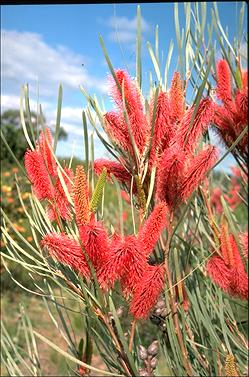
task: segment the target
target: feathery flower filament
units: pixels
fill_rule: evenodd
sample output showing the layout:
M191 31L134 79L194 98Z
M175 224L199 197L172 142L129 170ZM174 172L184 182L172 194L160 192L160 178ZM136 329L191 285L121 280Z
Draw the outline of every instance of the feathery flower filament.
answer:
M29 178L32 182L35 194L39 200L48 199L52 199L54 194L54 190L47 170L44 164L43 157L35 150L33 151L27 150L25 154L24 161L26 170Z
M166 227L167 223L168 208L165 202L161 202L155 206L154 209L139 231L138 238L141 242L143 253L148 257L153 250L158 240L163 229Z
M209 146L203 150L196 156L192 159L187 171L186 171L184 179L182 181L180 189L180 193L183 200L187 200L192 193L197 187L204 178L205 178L206 174L211 168L214 164L217 158L218 153L217 149L213 146Z
M102 287L105 288L112 286L116 280L123 279L123 289L127 294L135 287L138 280L141 276L145 266L146 261L145 257L141 251L141 248L139 243L135 236L129 236L123 237L116 235L112 240L110 257L103 266L100 271L99 276L99 280Z
M111 79L111 94L118 107L119 111L120 118L123 118L123 102L122 93L120 90L123 86L124 90L124 94L127 105L126 108L128 115L130 125L132 134L139 151L142 153L144 149L146 140L148 133L149 129L147 123L146 117L143 111L143 107L141 95L136 83L132 81L127 72L123 70L116 70L115 72L117 80L119 84L120 88L118 87L114 79ZM128 130L128 125L127 125L126 135L130 136L129 135Z
M183 87L179 72L175 72L172 79L171 86L169 94L170 98L170 112L171 120L173 123L178 122L180 122L183 116L184 112L184 96Z
M108 235L106 230L101 222L98 222L93 218L88 224L79 226L78 225L80 237L83 245L95 269L100 268L108 259L110 255L110 247Z
M44 162L48 170L48 173L54 178L57 174L57 169L56 162L52 154L51 147L52 149L52 136L51 132L49 128L45 128L45 132L42 130L39 137L37 144L37 148L36 148L40 155L42 155L44 159Z
M235 241L234 236L227 233L227 229L223 225L221 233L220 242L221 243L220 250L222 257L215 254L211 257L206 266L208 273L211 278L219 287L232 296L237 296L243 299L248 299L248 276L245 270L243 262L237 245ZM247 255L244 256L248 259Z
M221 106L213 102L214 114L213 123L218 133L228 148L235 142L248 123L248 83L244 76L247 76L247 72L242 73L242 81L243 87L240 89L236 89L232 92L230 73L230 69L227 62L224 60L217 61L217 84L216 93L218 98L222 101ZM241 139L232 152L236 156L238 153L246 163L248 156L248 134L245 134L243 138Z
M54 257L60 262L73 268L77 272L78 272L84 276L89 276L89 271L87 263L84 254L78 241L75 240L63 233L59 234L55 233L50 233L45 236L41 242L41 246L47 248L50 254Z
M131 312L136 319L146 319L148 316L150 311L155 304L163 288L164 284L164 269L163 265L153 266L147 265L147 266L141 279L137 285L135 291L134 295L131 302L130 309Z

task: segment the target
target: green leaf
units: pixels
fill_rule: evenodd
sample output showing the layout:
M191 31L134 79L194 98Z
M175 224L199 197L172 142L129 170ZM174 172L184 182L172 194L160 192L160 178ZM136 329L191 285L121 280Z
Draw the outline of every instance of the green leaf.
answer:
M63 91L62 86L60 83L58 94L57 111L56 121L56 125L54 139L54 147L53 145L54 153L55 153L57 146L58 141L59 133L61 118L61 111L62 105Z
M147 42L147 47L153 64L156 74L159 84L160 86L162 82L162 81L160 69L158 61L152 49L151 43Z
M35 149L35 148L31 141L27 130L24 113L23 97L25 97L25 87L23 87L21 88L20 105L20 119L24 134L28 144L32 151Z
M168 52L165 68L164 79L164 89L166 92L167 88L168 74L170 64L173 51L174 45L173 40L171 40L170 43L169 47Z
M84 134L85 152L86 171L86 174L88 174L89 162L89 150L88 135L88 131L86 117L85 111L82 111L82 118Z
M78 348L79 359L82 359L83 353L84 342L83 338L81 338L79 343Z
M48 339L42 335L35 331L34 332L35 336L37 336L41 341L45 343L63 356L67 359L72 361L77 364L87 368L88 369L93 370L91 371L100 372L102 375L115 376L118 374L111 373L103 370L101 370L85 363L66 352L64 351L59 347ZM125 376L119 375L123 377Z
M34 133L34 131L31 116L29 100L29 92L28 85L25 85L24 88L25 106L26 112L28 123L30 129L34 144L35 144L36 140Z

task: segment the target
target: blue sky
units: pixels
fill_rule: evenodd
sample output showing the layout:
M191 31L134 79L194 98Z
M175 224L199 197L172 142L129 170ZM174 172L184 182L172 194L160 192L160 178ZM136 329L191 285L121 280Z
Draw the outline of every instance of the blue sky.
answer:
M100 33L103 37L114 68L128 68L131 75L135 76L136 11L138 3L130 4L34 5L6 5L1 7L1 22L2 56L1 69L2 81L1 96L2 110L19 106L19 98L21 85L29 82L31 102L31 106L35 111L37 98L37 82L39 82L39 99L50 126L55 122L56 103L59 83L63 85L63 101L62 124L69 134L68 141L60 143L58 150L59 155L70 155L74 143L76 155L83 157L83 141L81 119L81 113L86 103L79 89L80 84L86 86L88 90L104 100L106 107L110 107L107 94L106 78L109 72L98 39ZM148 73L152 66L146 46L146 41L154 42L154 34L155 26L159 24L159 48L166 56L171 38L175 41L174 12L174 3L141 3L143 34L143 77L145 94L148 87ZM219 2L218 6L222 26L229 26L229 35L231 42L236 32L238 13L242 2ZM95 151L97 156L108 156L101 144L95 137ZM175 67L177 56L177 48L175 44L170 74ZM180 21L184 27L184 21L183 4L179 4ZM208 21L210 23L210 13L211 3L207 3ZM226 167L233 161L229 158L222 166ZM117 31L119 40L117 44Z

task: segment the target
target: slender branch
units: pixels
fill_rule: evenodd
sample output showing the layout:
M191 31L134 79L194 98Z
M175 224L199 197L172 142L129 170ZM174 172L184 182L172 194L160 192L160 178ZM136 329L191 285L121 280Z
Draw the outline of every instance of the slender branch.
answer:
M130 338L129 343L129 351L132 352L133 342L134 337L135 333L136 323L136 319L133 319L132 323L131 324Z

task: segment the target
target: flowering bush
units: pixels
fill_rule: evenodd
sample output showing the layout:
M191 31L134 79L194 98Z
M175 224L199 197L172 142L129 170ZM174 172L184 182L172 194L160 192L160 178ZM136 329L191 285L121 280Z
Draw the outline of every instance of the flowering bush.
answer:
M138 49L136 78L132 79L126 70L113 68L101 38L101 43L112 75L109 79L110 94L116 108L106 113L100 109L97 100L81 88L89 105L84 115L86 164L77 166L75 170L66 165L62 167L55 155L55 146L49 129L41 126L38 140L30 143L24 157L25 172L32 186L31 206L33 212L27 215L35 237L35 245L27 244L28 251L15 243L3 225L5 241L10 244L9 253L5 258L13 259L29 272L34 279L38 275L43 277L43 283L33 285L43 297L47 306L49 297L56 307L62 324L61 329L52 313L51 317L59 332L68 343L68 351L63 350L30 326L26 330L27 337L38 338L59 352L78 367L69 365L76 375L89 375L91 371L109 375L147 376L160 375L241 375L246 372L246 348L245 329L239 313L248 300L248 277L247 270L248 248L248 235L236 221L233 209L238 199L235 187L223 196L216 188L212 193L208 184L214 168L220 161L217 147L209 143L209 129L215 126L240 164L233 173L245 177L246 133L247 96L245 74L239 69L241 87L232 95L226 60L217 61L216 94L223 104L216 103L204 89L213 85L208 77L213 55L206 54L206 70L200 70L201 84L196 81L193 91L195 98L192 103L187 103L187 80L194 80L186 66L185 74L174 72L169 90L159 71L154 52L150 49L158 78L158 85L151 85L149 98L144 98L141 86L140 24L141 16L138 7ZM49 279L79 304L79 314L85 329L84 339L74 341L65 320L69 306L58 303ZM114 159L89 161L86 114L104 144ZM120 222L105 219L105 181L116 184ZM93 342L107 368L100 370L92 364ZM123 201L129 206L132 219L132 232L124 227ZM41 374L37 350L35 345L31 366L33 375ZM90 106L94 110L106 134L105 139L100 133L90 112ZM144 335L151 321L155 328L146 344ZM198 69L198 61L191 55L192 69ZM5 342L10 348L9 336L5 334ZM195 16L196 30L202 30ZM11 365L16 371L17 364L13 361ZM190 4L185 9L190 14ZM100 176L95 184L95 174ZM23 255L31 259L24 261Z

